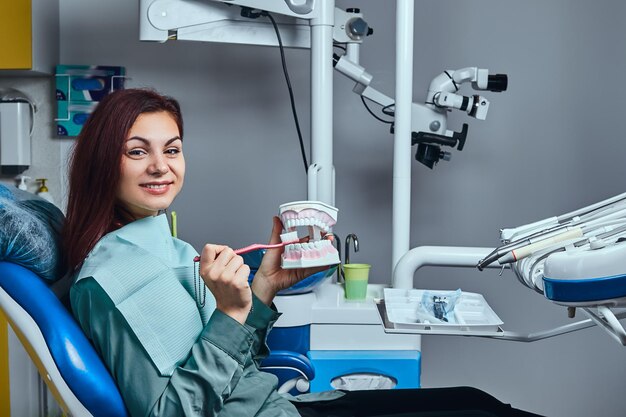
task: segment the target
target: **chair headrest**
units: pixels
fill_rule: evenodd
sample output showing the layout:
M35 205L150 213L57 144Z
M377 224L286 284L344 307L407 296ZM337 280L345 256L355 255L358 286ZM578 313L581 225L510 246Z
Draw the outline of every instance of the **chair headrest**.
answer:
M62 277L65 271L61 254L61 231L64 220L64 215L57 207L45 200L33 194L0 184L0 236L0 261L7 261L21 265L37 274L48 282L53 282Z

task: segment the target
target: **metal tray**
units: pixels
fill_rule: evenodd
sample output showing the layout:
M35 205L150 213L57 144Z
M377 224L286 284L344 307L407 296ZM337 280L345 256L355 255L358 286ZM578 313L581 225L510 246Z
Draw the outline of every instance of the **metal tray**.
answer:
M503 323L487 303L481 294L463 292L454 310L454 315L449 322L438 322L426 320L419 313L419 308L424 290L385 289L385 299L374 299L374 301L386 333L424 334L483 336L503 336L504 332L502 328ZM428 291L434 294L446 292Z

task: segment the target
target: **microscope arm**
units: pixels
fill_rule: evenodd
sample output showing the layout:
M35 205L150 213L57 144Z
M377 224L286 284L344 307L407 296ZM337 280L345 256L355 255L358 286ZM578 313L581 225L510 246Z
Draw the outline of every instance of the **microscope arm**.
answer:
M426 103L412 103L411 119L412 145L418 145L416 159L425 165L431 168L441 159L450 160L450 153L441 151L441 146L455 147L459 150L463 149L467 137L468 125L464 124L460 132L447 130L447 111L452 107L466 112L471 116L482 120L486 118L489 102L483 97L477 95L466 97L455 94L461 84L471 82L473 87L478 90L501 91L506 89L507 75L489 75L488 70L475 68L465 68L457 71L446 71L433 79L428 92ZM336 70L356 82L353 91L358 94L385 107L390 107L394 106L394 100L370 86L373 77L360 65L352 61L346 56L334 55L334 65Z
M353 92L370 100L384 107L393 107L395 103L394 99L384 94L369 85L373 78L363 67L346 57L334 54L334 66L335 70L356 82ZM413 108L412 113L412 131L415 133L420 131L423 126L435 121L445 125L445 115L426 107L425 105L417 103L412 103ZM428 122L424 122L427 118Z

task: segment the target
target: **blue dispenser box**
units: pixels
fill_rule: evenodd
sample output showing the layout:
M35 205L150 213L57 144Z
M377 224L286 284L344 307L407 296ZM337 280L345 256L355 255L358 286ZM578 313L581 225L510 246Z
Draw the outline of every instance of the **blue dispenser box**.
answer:
M118 66L61 65L57 65L55 75L56 81L57 121L57 136L77 136L88 117L99 101L112 91L124 88L125 74L125 68Z

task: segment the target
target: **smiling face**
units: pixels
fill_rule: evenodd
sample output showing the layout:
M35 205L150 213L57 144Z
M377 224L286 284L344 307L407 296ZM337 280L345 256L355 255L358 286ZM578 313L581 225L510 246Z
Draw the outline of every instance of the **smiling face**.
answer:
M185 170L185 162L182 151L182 141L178 127L173 117L167 112L143 113L138 117L128 133L122 158L121 169L121 177L117 192L117 198L124 208L136 219L153 216L170 205L183 186Z

